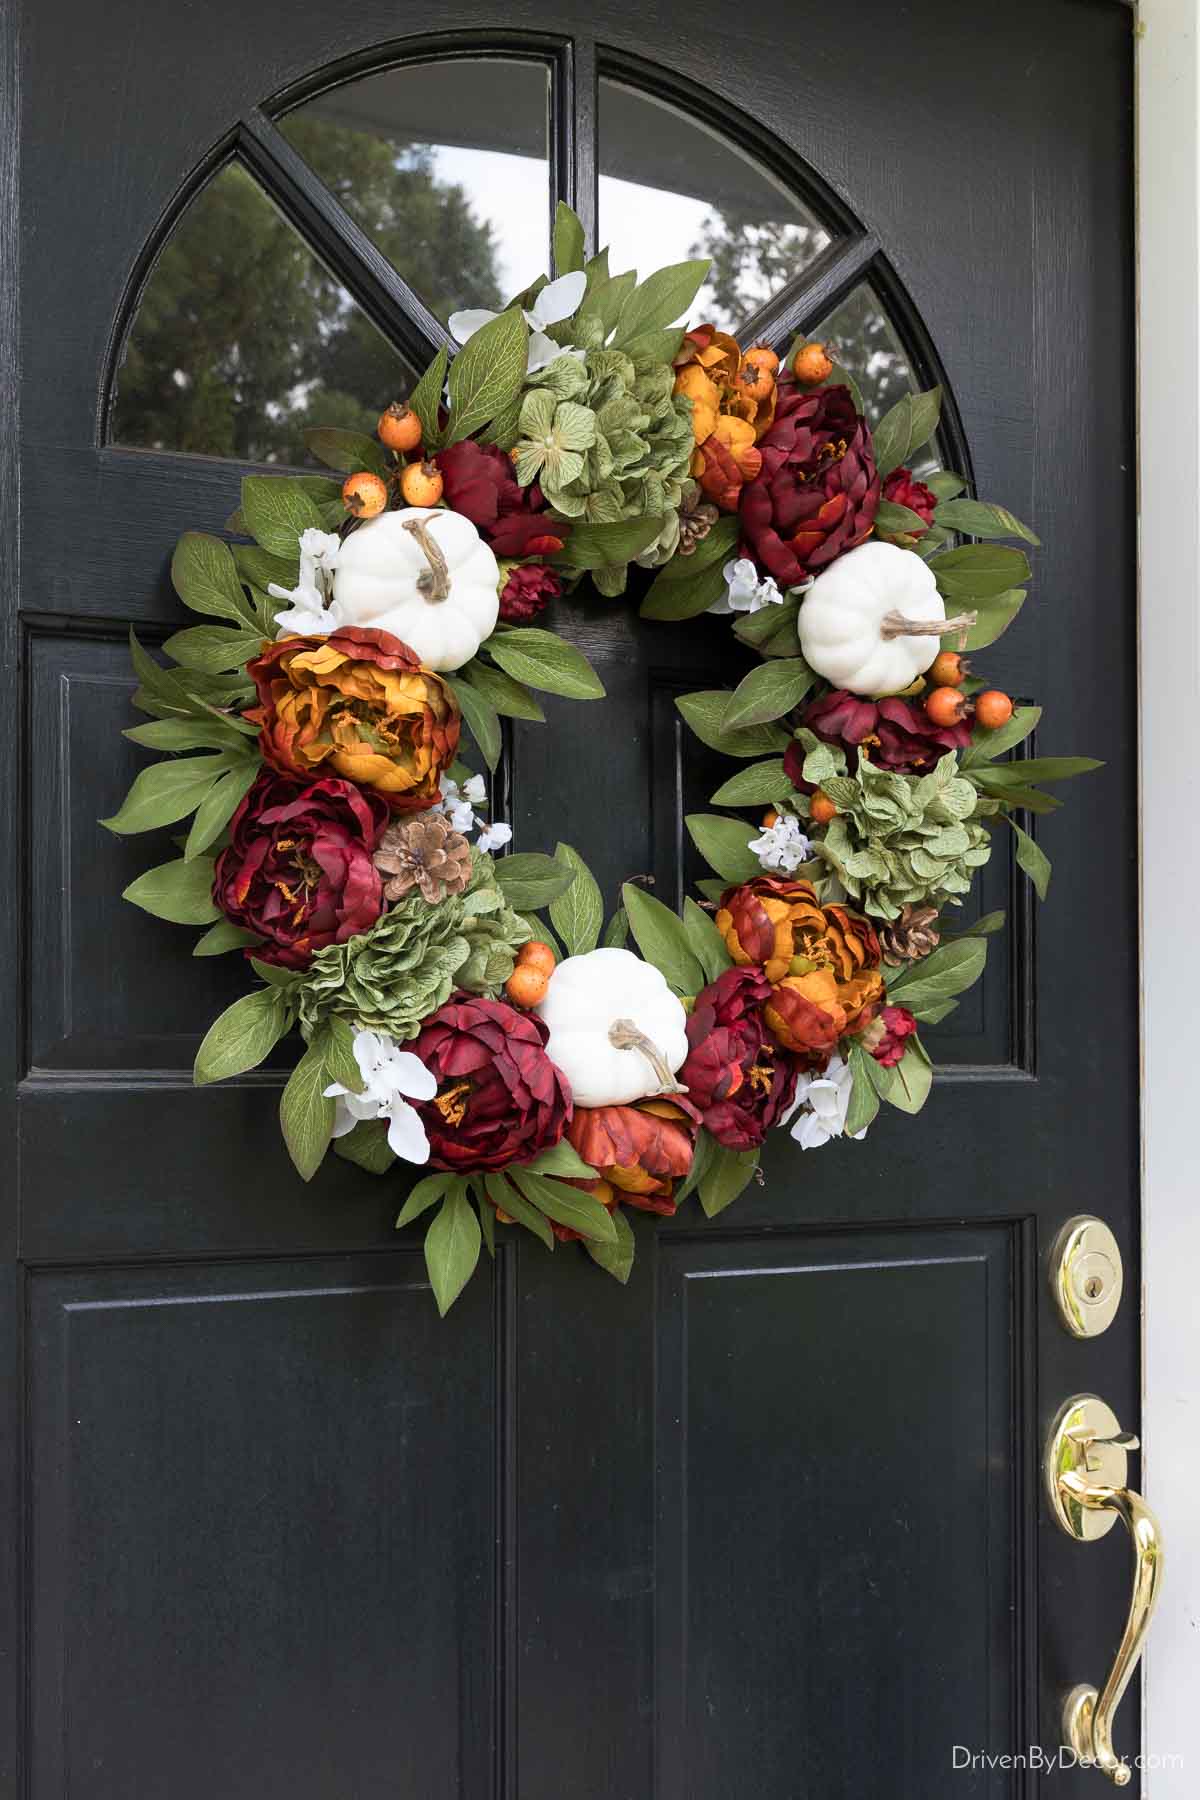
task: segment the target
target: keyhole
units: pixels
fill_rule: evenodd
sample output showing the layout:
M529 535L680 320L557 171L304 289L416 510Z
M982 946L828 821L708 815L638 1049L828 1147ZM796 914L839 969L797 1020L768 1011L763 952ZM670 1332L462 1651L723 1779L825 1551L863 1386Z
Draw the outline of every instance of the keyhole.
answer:
M1104 1289L1103 1280L1097 1275L1092 1275L1086 1280L1084 1292L1087 1298L1094 1301L1100 1298Z

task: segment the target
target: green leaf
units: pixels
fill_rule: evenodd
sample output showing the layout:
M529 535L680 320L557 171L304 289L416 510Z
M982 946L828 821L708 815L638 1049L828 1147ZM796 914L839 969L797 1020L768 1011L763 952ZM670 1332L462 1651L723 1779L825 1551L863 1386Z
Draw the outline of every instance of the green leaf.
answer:
M852 1091L844 1126L844 1135L851 1138L868 1128L878 1112L880 1101L875 1081L873 1060L857 1041L849 1045L848 1060L853 1079Z
M936 523L951 530L982 539L1017 537L1035 546L1040 545L1040 539L1012 513L997 505L967 498L950 498L941 500L935 511Z
M385 479L391 474L391 465L384 447L376 438L363 433L327 427L305 430L304 436L307 447L316 458L327 466L348 474L367 470Z
M791 740L789 733L773 724L766 724L729 731L723 725L724 713L730 699L728 689L702 691L678 697L675 704L690 729L708 747L723 753L743 758L761 757L785 751Z
M1025 740L1036 727L1042 717L1042 708L1035 706L1018 706L1004 725L991 732L976 726L972 740L963 753L960 764L964 772L982 763L995 759Z
M687 815L685 822L695 845L711 868L728 884L749 881L763 872L757 857L748 849L749 839L756 834L744 821L712 815Z
M970 605L977 614L976 624L967 632L966 649L972 651L988 647L1000 637L1016 617L1026 598L1026 589L1014 589L989 597L972 596Z
M230 549L222 540L206 534L187 532L180 538L172 559L171 581L180 599L193 611L210 616L221 617L241 624L247 621L249 614L238 573Z
M629 935L629 919L624 907L619 907L610 920L602 941L604 947L622 948L626 945Z
M622 899L633 935L646 961L657 967L677 994L694 996L705 984L705 970L693 951L685 925L671 909L636 885L627 882L622 888Z
M214 1021L201 1044L194 1065L195 1085L204 1085L240 1074L257 1067L292 1026L292 1010L285 996L276 989L263 988L242 996Z
M472 1186L468 1183L468 1193L473 1195L483 1240L491 1260L495 1259L495 1232L496 1220L494 1208L489 1204L483 1195L474 1193Z
M1017 839L1016 859L1019 866L1030 878L1040 899L1045 900L1051 876L1051 864L1045 854L1029 834L1020 827L1012 818L1005 815Z
M560 199L556 206L553 237L553 250L555 277L583 270L585 242L582 223L573 209Z
M547 943L554 953L557 962L563 960L563 950L545 917L540 914L529 911L522 911L519 915L532 934L532 939Z
M730 807L738 807L770 804L792 792L792 785L784 772L783 758L774 758L749 765L735 772L711 797L712 803Z
M677 1209L696 1190L707 1171L718 1148L716 1140L702 1127L696 1135L691 1166L687 1175L674 1192Z
M780 602L767 605L756 612L735 615L733 623L734 635L742 642L764 654L768 653L768 645L774 645L776 639L790 635L795 639L796 648L786 653L794 655L798 653L798 636L796 632L801 596L793 593Z
M651 584L639 609L640 617L661 622L682 621L701 615L726 592L722 562L702 563L695 571L689 566L684 572L668 574L675 565L669 562Z
M425 1177L411 1189L395 1221L395 1228L400 1229L413 1222L442 1198L456 1177L450 1172L438 1172Z
M502 747L502 730L496 710L490 701L461 675L446 675L446 679L454 694L471 735L490 770L495 770L500 758Z
M606 340L615 328L626 300L636 285L636 270L628 270L596 281L594 286L590 287L579 315L597 320Z
M521 853L503 856L496 862L496 878L510 907L518 911L537 910L566 892L575 878L574 872L567 864L540 853Z
M513 309L500 314L474 334L453 359L449 371L450 417L446 441L453 444L473 435L516 400L526 374L528 330L521 310Z
M476 658L470 662L460 674L460 679L467 679L483 696L498 714L539 723L545 723L545 711L527 688L502 671Z
M333 1140L332 1147L335 1155L373 1175L385 1175L398 1160L387 1143L388 1120L383 1119L361 1121L348 1133Z
M549 560L569 568L579 570L595 570L610 567L620 567L631 561L660 535L664 522L661 516L654 516L604 523L572 524L563 549Z
M185 860L190 861L212 845L232 818L238 806L260 773L262 764L255 757L232 769L211 787L197 809L184 851Z
M488 1195L496 1207L539 1238L552 1252L556 1241L551 1227L544 1215L526 1201L514 1185L501 1174L489 1173L485 1177L485 1184Z
M310 1044L289 1078L280 1100L279 1113L283 1137L294 1165L304 1181L310 1180L319 1167L331 1140L335 1114L334 1100L323 1095L328 1081L325 1060L325 1037L323 1033Z
M714 1218L737 1199L752 1179L758 1166L761 1152L759 1148L739 1152L714 1143L714 1149L698 1185L700 1204L707 1218Z
M495 636L489 641L488 650L493 660L512 677L535 688L575 699L595 699L604 697L605 689L588 661L577 648L553 632L537 628L518 628Z
M236 727L223 725L214 717L207 722L178 718L155 719L138 726L125 729L121 735L140 746L165 752L176 752L204 748L226 751L243 746L243 735Z
M736 552L739 536L739 522L736 516L723 514L688 554L678 552L663 567L656 579L666 585L688 580L698 571L718 563L722 565ZM736 618L756 615L733 615Z
M574 871L574 879L566 890L551 901L549 908L550 919L570 955L582 955L594 949L598 943L604 915L603 902L600 888L583 859L570 845L559 842L555 854L556 859Z
M637 364L670 364L682 347L684 332L681 326L669 329L658 328L642 333L622 344L621 349Z
M885 477L898 467L908 466L913 455L932 437L938 426L941 403L941 388L937 387L926 392L906 394L877 424L873 433L875 460L880 476Z
M1019 783L1058 782L1104 767L1103 761L1089 757L1044 757L1006 762L987 772L992 776L1003 776Z
M584 1246L593 1261L623 1285L628 1282L635 1258L635 1240L632 1228L621 1207L617 1207L612 1215L616 1239L612 1244L585 1239Z
M597 1176L597 1170L584 1161L567 1139L563 1137L558 1143L543 1151L523 1167L536 1174L592 1180Z
M1036 788L1021 785L1018 778L1009 778L1006 764L970 770L967 777L986 800L997 803L1000 807L1012 810L1025 810L1037 815L1045 815L1058 810L1062 804L1061 800Z
M615 1242L616 1234L611 1215L593 1195L552 1178L540 1176L519 1165L512 1165L505 1171L511 1181L515 1182L526 1199L549 1218L578 1232L583 1236L601 1242Z
M208 930L195 944L192 954L199 957L221 954L259 944L263 940L255 933L222 918Z
M1004 928L1006 913L1002 910L997 910L986 914L954 933L942 932L943 943L967 937L980 937L995 934Z
M925 1005L934 1004L957 995L974 984L983 973L988 949L986 938L976 936L961 939L941 946L927 957L909 966L888 983L888 998L907 1008L921 1019Z
M455 1181L448 1191L437 1215L426 1232L424 1243L425 1261L440 1315L444 1317L476 1269L482 1245L481 1229L476 1214L469 1201L465 1182Z
M328 1020L325 1044L325 1067L330 1082L339 1084L353 1093L361 1093L365 1084L354 1053L354 1032L346 1020L335 1015Z
M121 835L138 833L176 822L194 811L216 780L227 771L229 764L224 754L173 760L154 763L139 773L117 813L99 822L109 830Z
M770 722L782 716L798 705L815 681L815 675L804 659L800 657L766 663L751 671L736 688L729 701L722 719L722 731L728 732Z
M614 340L615 347L622 348L632 340L650 331L670 326L685 315L710 270L710 259L696 259L665 267L656 271L632 291L621 310Z
M1000 595L1018 587L1030 577L1030 566L1024 552L1005 545L971 544L940 553L929 561L928 566L935 576L940 593L948 600L967 602Z
M442 434L438 419L446 378L449 359L447 349L443 347L438 352L410 395L408 404L421 421L424 447L427 453L442 447Z
M702 967L707 981L712 982L733 966L733 960L710 914L706 912L689 895L684 902L683 924L690 948Z
M962 493L966 486L965 480L953 471L936 471L929 475L922 477L924 483L939 500L949 500Z
M958 1007L959 1001L955 999L950 999L937 1003L933 1003L923 1008L922 1023L928 1025L935 1025L939 1023Z
M123 897L152 915L179 924L205 925L219 918L219 910L212 900L213 859L200 857L190 861L180 858L148 870L123 890Z
M928 1056L920 1042L919 1036L914 1034L909 1040L901 1061L885 1072L888 1078L884 1092L887 1102L905 1113L916 1114L923 1108L931 1091L933 1072Z
M880 501L876 512L875 525L877 532L892 535L911 534L922 535L927 527L927 522L922 516L909 508L894 502Z
M295 478L279 476L246 476L242 483L242 509L250 532L262 548L278 555L290 558L297 556L299 536L308 528L325 529L325 519L318 502L311 497Z
M254 956L249 959L254 971L267 985L287 993L304 984L305 977L303 972L286 969L278 965L262 961Z

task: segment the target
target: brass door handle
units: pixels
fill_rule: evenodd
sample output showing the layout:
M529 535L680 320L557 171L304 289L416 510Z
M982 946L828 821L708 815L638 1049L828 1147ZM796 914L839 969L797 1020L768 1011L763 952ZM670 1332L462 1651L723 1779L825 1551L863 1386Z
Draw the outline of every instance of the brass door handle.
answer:
M1139 1447L1137 1438L1123 1432L1112 1410L1094 1396L1084 1395L1073 1398L1061 1409L1049 1439L1046 1457L1046 1480L1051 1509L1064 1532L1078 1541L1096 1541L1121 1518L1128 1528L1134 1552L1133 1590L1125 1629L1110 1673L1102 1691L1086 1683L1073 1688L1063 1706L1064 1737L1080 1761L1095 1764L1118 1786L1128 1785L1132 1769L1115 1754L1112 1721L1136 1669L1162 1582L1163 1542L1155 1516L1140 1496L1126 1485L1128 1450Z

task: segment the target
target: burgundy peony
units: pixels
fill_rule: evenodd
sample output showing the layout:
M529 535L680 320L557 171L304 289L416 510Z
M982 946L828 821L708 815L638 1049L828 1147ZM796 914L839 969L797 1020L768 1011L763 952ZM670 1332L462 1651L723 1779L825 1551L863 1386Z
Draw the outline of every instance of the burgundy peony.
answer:
M562 581L554 571L540 562L513 565L500 592L499 617L502 622L517 625L531 624L541 613L550 599L557 598L562 592Z
M926 528L933 523L934 511L938 503L937 497L926 485L915 478L909 469L901 467L892 471L884 482L882 496L887 502L906 507L920 516ZM913 539L922 536L923 532L914 527L910 534Z
M548 555L562 549L570 527L545 516L545 499L536 483L524 489L517 481L510 458L497 447L465 440L436 453L433 459L443 476L445 505L472 521L498 557L518 558L534 555Z
M378 919L383 907L381 878L372 861L374 849L391 816L387 802L378 794L334 777L303 786L269 772L259 776L232 817L230 843L216 859L213 898L229 921L258 934L264 941L251 952L260 960L291 969L304 969L316 951L365 931Z
M574 1110L567 1080L544 1052L548 1031L539 1018L502 1002L457 994L428 1019L411 1048L439 1081L435 1099L417 1105L431 1144L431 1167L458 1172L499 1170L511 1163L527 1163L560 1140Z
M862 1042L876 1061L885 1067L893 1067L902 1060L907 1048L907 1041L917 1030L917 1022L913 1014L904 1006L884 1005L862 1036Z
M846 751L851 769L856 768L859 745L867 746L870 761L878 767L900 773L922 772L934 766L948 751L964 749L971 741L970 719L945 727L934 724L921 704L896 697L877 700L866 699L837 688L810 705L799 722L824 741ZM784 772L798 792L812 792L812 784L803 782L804 749L794 740L784 753Z
M875 466L870 433L846 386L835 386L814 390L801 388L787 373L778 384L778 402L774 422L761 441L762 465L759 475L744 486L739 509L743 554L752 558L784 588L800 584L870 536L880 497L880 481Z
M759 968L746 967L727 970L697 995L687 1026L689 1055L677 1076L702 1114L704 1126L721 1145L741 1151L759 1145L794 1097L799 1065L775 1044L766 1029L761 1008L773 989Z

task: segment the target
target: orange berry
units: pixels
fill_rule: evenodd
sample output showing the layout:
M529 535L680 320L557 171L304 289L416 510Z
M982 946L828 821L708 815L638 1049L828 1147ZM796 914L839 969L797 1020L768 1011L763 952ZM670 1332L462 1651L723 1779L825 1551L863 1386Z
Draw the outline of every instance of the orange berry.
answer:
M794 355L792 366L797 379L806 385L815 386L827 380L833 371L834 364L831 346L811 341L801 346Z
M777 375L780 364L780 358L770 346L765 344L757 344L748 349L743 358L743 363L761 367L773 375Z
M761 821L761 825L764 830L770 829L777 823L779 816L778 811L774 808L770 808L763 815Z
M525 1009L531 1009L543 999L547 990L548 978L544 971L531 965L519 963L505 984L505 990L510 1000L515 1006Z
M978 694L975 701L975 716L977 724L988 730L995 730L1002 726L1011 718L1014 708L1012 699L1002 691L994 690L987 690Z
M745 396L757 402L768 398L776 385L775 372L760 363L744 359L736 378L738 387Z
M360 471L348 476L342 487L342 499L347 511L360 520L374 518L383 512L387 504L388 495L386 484L380 476L368 471Z
M934 689L926 698L924 704L927 715L934 724L943 728L958 724L965 714L967 701L957 688L949 686L941 686Z
M952 651L941 651L928 672L928 678L933 687L960 687L970 671L970 661L959 653Z
M813 822L820 824L827 824L838 814L838 809L832 800L822 789L818 788L810 798L810 816Z
M557 958L551 945L541 940L532 940L521 947L517 960L518 967L530 967L541 972L548 978L554 971L557 965Z
M392 403L380 417L377 427L377 435L386 448L399 452L410 452L420 445L422 437L422 426L418 415L404 403L398 401Z
M433 462L410 463L404 470L400 482L402 496L409 506L426 508L436 506L441 499L444 485L441 472Z

